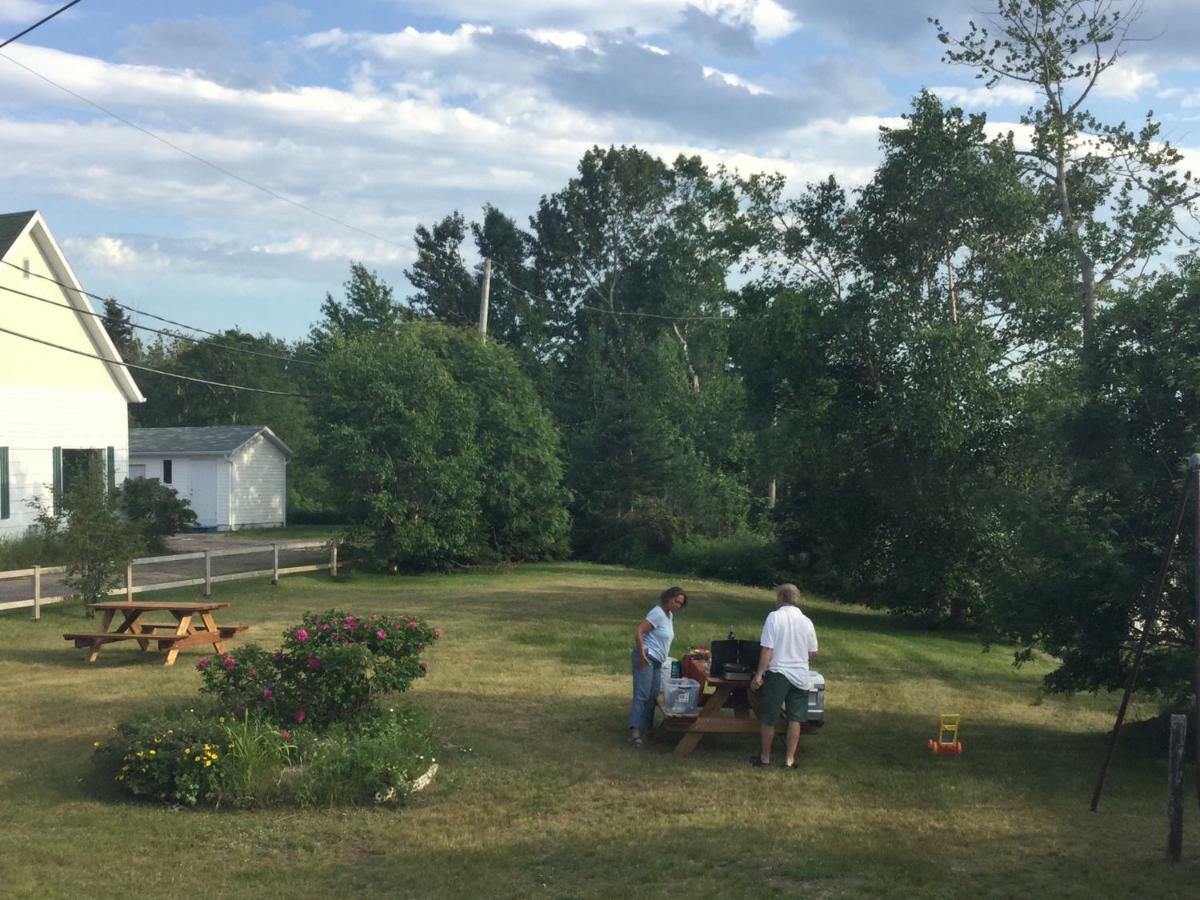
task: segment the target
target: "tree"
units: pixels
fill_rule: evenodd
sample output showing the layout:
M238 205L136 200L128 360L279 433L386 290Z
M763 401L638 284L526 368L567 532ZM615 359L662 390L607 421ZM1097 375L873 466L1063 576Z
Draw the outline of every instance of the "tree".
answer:
M1104 293L1160 251L1174 234L1182 235L1177 214L1192 208L1199 196L1190 172L1180 173L1181 153L1161 136L1161 127L1150 112L1139 128L1101 122L1085 105L1101 77L1118 63L1143 6L1140 0L997 0L993 30L971 21L966 35L955 38L937 19L932 19L948 63L971 67L990 88L1005 80L1032 87L1041 98L1020 120L1033 131L1030 148L1022 151L1026 176L1039 189L1048 210L1054 210L1062 239L1074 259L1086 359L1094 345L1097 310Z
M335 336L350 338L395 327L398 323L412 317L393 298L393 289L374 272L369 271L361 263L352 263L351 277L344 285L346 299L343 303L327 293L321 307L322 319L310 330L310 342L318 355L324 352L330 340Z
M419 312L451 325L468 326L478 323L480 297L479 290L461 255L461 247L466 235L467 227L464 217L456 211L434 224L431 230L420 224L416 230L415 241L418 253L416 263L404 273L417 291L408 302Z
M141 343L137 336L132 322L121 305L114 298L108 298L104 301L104 313L101 320L104 327L122 359L127 362L139 361L141 353Z
M352 534L376 562L395 570L441 568L493 559L540 559L560 553L567 523L557 433L511 353L495 342L481 343L472 331L419 321L399 330L333 339L314 381L324 401L314 410L322 448L336 463L329 475L345 496L354 527Z
M121 583L127 566L142 548L138 531L122 515L117 494L107 488L107 480L102 463L94 459L78 474L62 499L65 522L65 546L69 562L65 583L82 601L89 617L93 615L90 605L102 600Z

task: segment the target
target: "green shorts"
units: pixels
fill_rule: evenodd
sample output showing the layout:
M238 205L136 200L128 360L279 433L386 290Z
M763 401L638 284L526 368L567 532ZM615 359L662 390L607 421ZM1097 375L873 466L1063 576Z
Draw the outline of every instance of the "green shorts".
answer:
M774 725L778 722L781 708L786 706L787 721L802 723L807 721L809 698L809 691L796 688L783 674L773 671L766 671L760 696L762 701L760 719L763 724Z

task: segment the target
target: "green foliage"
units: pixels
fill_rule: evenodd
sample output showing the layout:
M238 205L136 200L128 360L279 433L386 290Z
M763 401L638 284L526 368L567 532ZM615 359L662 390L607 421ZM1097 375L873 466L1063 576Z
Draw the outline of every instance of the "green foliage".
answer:
M178 533L196 522L196 516L188 500L179 497L177 490L154 479L139 478L126 480L119 490L117 501L127 521L139 530L143 546L149 551L158 552L165 550L165 537Z
M30 567L34 565L44 566L65 564L67 560L64 537L57 529L46 530L35 525L27 530L25 534L13 537L0 537L0 571Z
M113 738L97 745L98 755L107 767L116 770L115 783L136 797L192 807L217 797L222 760L226 749L226 733L222 723L206 709L169 709L158 715L134 719L119 725Z
M378 715L381 695L407 690L414 679L424 676L427 666L420 654L440 636L440 632L411 617L374 615L361 619L334 609L323 614L306 614L300 626L286 630L281 650L269 652L252 643L225 657L203 657L197 666L204 680L203 692L215 697L221 709L231 716L243 717L249 713L285 728L302 726L322 730L336 723L355 724Z
M59 519L42 510L37 528L44 534L62 529L63 542L68 568L64 581L73 594L81 599L86 609L88 605L102 600L122 582L127 565L143 548L139 529L131 525L122 512L116 491L109 491L103 465L93 459L79 470L62 499L63 515Z
M716 579L754 586L772 586L786 580L782 567L782 550L773 537L749 532L728 537L715 537L693 536L675 543L666 558L650 563L648 567L675 573L684 573L707 579Z
M318 413L323 448L337 464L332 476L345 494L353 527L349 536L379 564L395 570L436 568L495 559L540 559L559 554L564 543L566 517L558 434L510 352L496 342L481 343L473 333L425 321L358 339L335 341L317 374L323 401Z

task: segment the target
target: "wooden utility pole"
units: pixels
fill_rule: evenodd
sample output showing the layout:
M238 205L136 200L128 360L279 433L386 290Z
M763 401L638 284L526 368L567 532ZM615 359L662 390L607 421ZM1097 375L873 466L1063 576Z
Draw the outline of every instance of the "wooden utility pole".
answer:
M491 259L483 259L483 275L480 304L479 327L481 340L486 341L488 323L490 287L492 264Z
M1170 718L1170 735L1168 775L1168 801L1167 808L1168 828L1167 851L1168 861L1179 862L1181 858L1183 826L1183 768L1184 750L1187 728L1187 719L1185 715L1174 714Z

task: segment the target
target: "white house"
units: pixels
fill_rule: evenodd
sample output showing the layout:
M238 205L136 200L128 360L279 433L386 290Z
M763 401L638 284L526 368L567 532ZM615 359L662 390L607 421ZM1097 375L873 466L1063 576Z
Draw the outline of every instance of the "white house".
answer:
M128 404L145 400L112 343L41 215L36 211L0 214L0 538L21 535L32 522L35 514L28 501L37 500L51 508L55 502L52 487L67 488L73 473L90 459L104 464L110 483L121 483L127 472Z
M286 469L292 450L266 426L220 426L209 427L138 428L129 430L129 476L156 479L175 488L180 497L188 499L197 516L199 526L223 531L246 527L281 526L286 523Z

